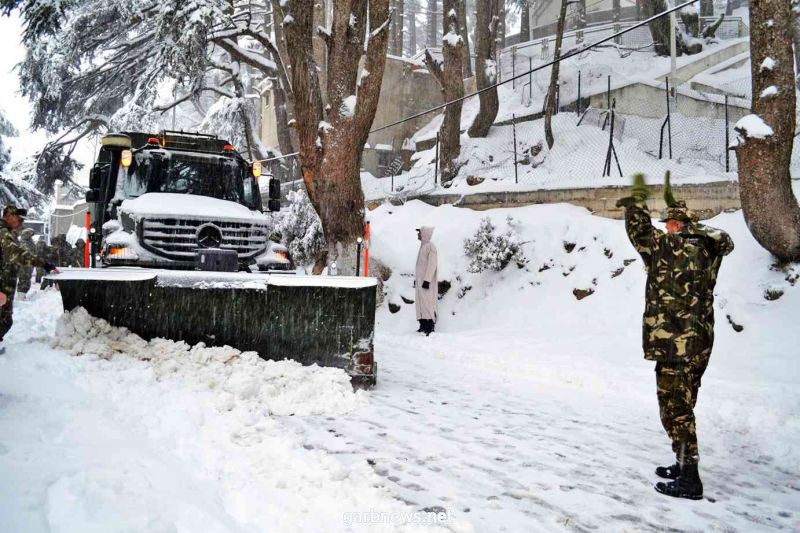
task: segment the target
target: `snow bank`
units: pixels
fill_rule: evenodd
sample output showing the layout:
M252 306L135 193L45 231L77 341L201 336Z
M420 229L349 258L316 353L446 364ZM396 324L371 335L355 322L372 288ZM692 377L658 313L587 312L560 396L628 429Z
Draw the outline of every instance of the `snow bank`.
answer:
M265 361L254 352L244 352L228 347L207 347L201 343L195 346L163 339L147 341L123 328L112 327L107 321L91 317L85 309L79 308L62 316L58 322L53 347L65 350L72 355L92 355L108 360L120 357L132 357L150 364L157 379L175 379L202 384L215 392L220 411L230 411L237 407L244 407L250 411L281 415L300 415L343 414L364 404L366 398L362 392L354 392L348 376L340 369L303 366L293 361Z

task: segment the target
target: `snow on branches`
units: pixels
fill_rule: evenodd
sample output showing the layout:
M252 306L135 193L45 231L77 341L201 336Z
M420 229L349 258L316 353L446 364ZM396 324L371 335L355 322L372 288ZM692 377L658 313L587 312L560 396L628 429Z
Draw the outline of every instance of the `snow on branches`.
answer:
M490 218L486 217L481 220L480 225L473 237L464 240L464 252L470 259L468 271L474 273L479 273L487 270L500 271L513 262L521 269L528 261L525 257L520 243L513 229L515 222L512 217L507 217L508 230L503 234L498 233Z
M306 266L314 263L318 254L325 250L326 246L321 222L306 194L305 190L301 189L297 191L290 191L287 196L289 203L288 209L283 210L277 214L278 220L276 226L277 231L281 234L281 241L288 249L295 263L300 266Z
M16 137L19 134L13 125L5 116L0 109L0 170L1 172L10 159L10 150L8 149L3 141L3 137L8 136Z

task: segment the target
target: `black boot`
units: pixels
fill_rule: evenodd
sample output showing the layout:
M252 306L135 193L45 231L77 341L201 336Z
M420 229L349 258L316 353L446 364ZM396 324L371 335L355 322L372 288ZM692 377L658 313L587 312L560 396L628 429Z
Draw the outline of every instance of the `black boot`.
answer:
M429 336L431 332L432 333L434 328L434 324L433 320L429 319L425 319L424 321L423 319L423 332L427 336Z
M415 332L420 333L424 332L425 329L424 320L418 320L419 324L419 327L417 331Z
M702 483L699 476L697 463L682 464L680 470L680 474L676 480L671 482L660 482L655 485L655 490L663 494L674 497L695 500L700 500L703 496L703 490Z
M680 467L680 463L676 462L673 466L661 466L657 467L655 471L656 475L662 478L667 479L674 480L678 478L681 472Z

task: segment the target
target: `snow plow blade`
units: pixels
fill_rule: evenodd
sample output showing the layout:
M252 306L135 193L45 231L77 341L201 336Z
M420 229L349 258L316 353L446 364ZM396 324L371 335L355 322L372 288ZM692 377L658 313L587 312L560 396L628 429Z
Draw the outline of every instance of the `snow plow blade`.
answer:
M305 365L313 364L343 368L350 375L354 386L368 387L375 384L377 371L373 350L376 298L376 279L369 278L335 277L157 270L135 268L70 269L49 277L58 284L66 312L81 306L93 316L107 320L111 325L124 327L148 340L157 337L216 346L227 345L243 351L256 351L264 359L281 360L288 357Z

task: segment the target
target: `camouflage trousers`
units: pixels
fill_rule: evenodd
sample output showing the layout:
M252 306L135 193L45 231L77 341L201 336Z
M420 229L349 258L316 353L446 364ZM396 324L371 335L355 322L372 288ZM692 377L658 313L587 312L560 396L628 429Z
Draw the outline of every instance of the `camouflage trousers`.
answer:
M19 275L17 289L18 292L25 294L30 290L32 283L33 267L24 267L19 269Z
M699 457L694 410L696 404L702 377L707 367L711 351L707 350L699 354L686 363L670 363L658 362L655 369L656 374L657 392L661 422L672 442L672 447L679 461L691 463L696 463Z
M0 341L2 341L4 337L12 327L13 321L12 317L13 313L14 292L9 293L5 293L7 298L7 303L0 308Z

